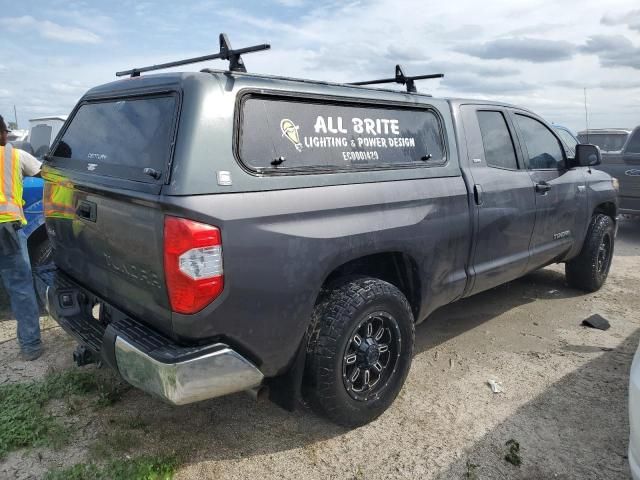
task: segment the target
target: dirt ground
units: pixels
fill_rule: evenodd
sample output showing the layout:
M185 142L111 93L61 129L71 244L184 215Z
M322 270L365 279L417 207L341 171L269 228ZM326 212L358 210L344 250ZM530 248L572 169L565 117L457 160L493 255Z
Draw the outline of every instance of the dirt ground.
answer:
M59 451L40 448L11 453L0 465L0 478L40 478L49 468L87 461L92 443L130 419L139 419L146 427L135 432L135 440L124 455L180 450L187 460L176 476L178 480L267 478L308 479L376 479L399 478L424 479L629 479L627 460L628 429L627 408L627 386L630 363L640 338L640 220L624 220L620 227L613 266L606 286L596 294L586 295L565 286L562 266L552 266L509 284L443 308L416 329L416 355L406 385L390 410L372 424L350 431L331 425L307 411L287 412L266 401L257 402L243 393L179 408L168 406L132 388L117 403L100 411L86 410L67 420L74 426L71 445ZM16 359L15 325L5 307L0 314L0 384L41 377L51 368L71 368L72 341L51 322L43 318L46 356L30 365ZM602 331L581 327L581 321L596 312L610 321L611 329ZM504 461L507 440L519 441L522 464L518 467ZM487 383L490 378L501 383L505 393L493 394Z

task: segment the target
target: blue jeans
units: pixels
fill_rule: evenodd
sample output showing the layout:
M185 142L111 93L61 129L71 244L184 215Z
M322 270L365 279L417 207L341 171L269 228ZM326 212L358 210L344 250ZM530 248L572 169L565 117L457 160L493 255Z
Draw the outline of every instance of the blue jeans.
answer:
M13 313L17 321L17 332L18 340L21 350L28 353L36 351L41 348L39 317L39 309L34 288L33 280L27 247L27 239L24 233L20 230L18 234L20 242L20 251L10 255L0 255L0 274L5 288L9 296Z

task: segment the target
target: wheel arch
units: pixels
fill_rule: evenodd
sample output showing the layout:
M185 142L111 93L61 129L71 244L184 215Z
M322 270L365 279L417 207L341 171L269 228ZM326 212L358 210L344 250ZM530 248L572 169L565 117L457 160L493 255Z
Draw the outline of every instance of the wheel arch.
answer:
M397 251L390 251L370 254L355 258L338 265L326 276L320 292L325 292L333 288L337 284L349 278L363 276L380 279L392 284L402 292L408 300L415 318L417 319L421 307L422 297L422 283L417 262L412 256L406 253Z
M602 202L595 207L593 212L592 217L598 214L603 214L608 216L612 218L615 223L617 215L617 208L614 202Z

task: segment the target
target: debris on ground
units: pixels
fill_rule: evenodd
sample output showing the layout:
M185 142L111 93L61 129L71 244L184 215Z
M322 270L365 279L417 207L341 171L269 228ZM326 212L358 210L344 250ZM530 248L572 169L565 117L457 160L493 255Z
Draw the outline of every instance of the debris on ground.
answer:
M508 462L515 466L520 466L522 462L520 455L520 446L518 441L511 439L504 444L508 447L508 451L504 458Z
M598 314L594 314L587 318L588 319L583 320L582 325L585 326L601 330L606 330L610 328L610 323L604 318Z
M493 393L495 394L504 392L504 389L501 383L491 379L489 379L487 383L488 383Z

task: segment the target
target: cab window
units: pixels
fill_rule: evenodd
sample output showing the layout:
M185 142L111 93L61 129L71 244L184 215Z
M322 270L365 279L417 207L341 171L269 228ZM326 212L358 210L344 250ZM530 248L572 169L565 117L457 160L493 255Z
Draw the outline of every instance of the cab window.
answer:
M480 128L484 151L486 164L491 167L507 169L516 169L518 168L514 144L504 116L501 112L493 111L478 111L477 115Z
M529 169L556 169L560 167L564 161L563 149L557 137L542 123L530 117L519 114L515 114L520 133L528 153L529 165Z

